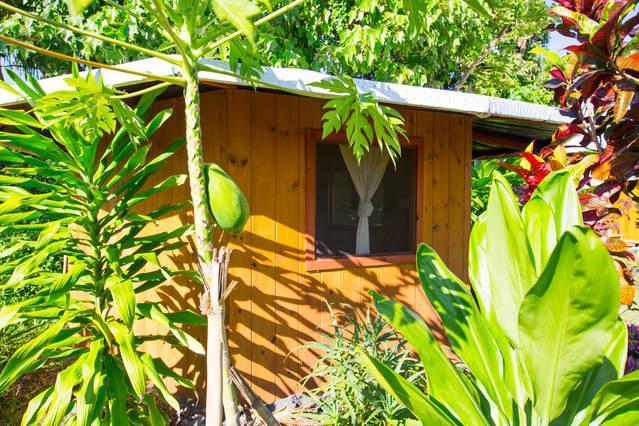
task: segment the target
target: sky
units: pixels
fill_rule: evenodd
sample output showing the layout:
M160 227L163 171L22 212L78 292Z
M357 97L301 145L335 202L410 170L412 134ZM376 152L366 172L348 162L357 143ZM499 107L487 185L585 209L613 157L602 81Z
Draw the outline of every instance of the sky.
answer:
M553 31L550 34L550 39L549 43L548 50L560 53L560 54L564 54L567 52L562 50L564 48L574 43L574 39L572 42L567 38ZM558 4L554 2L549 0L544 1L550 9Z
M564 48L571 45L571 44L575 44L575 40L563 36L556 32L551 32L550 39L548 47L548 50L564 54L568 52L561 50Z

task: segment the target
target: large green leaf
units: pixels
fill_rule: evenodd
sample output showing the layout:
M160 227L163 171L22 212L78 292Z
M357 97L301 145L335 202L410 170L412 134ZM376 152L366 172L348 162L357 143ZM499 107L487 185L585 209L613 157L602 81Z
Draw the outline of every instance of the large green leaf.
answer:
M0 375L0 394L4 392L11 384L40 361L40 357L46 352L48 343L54 339L62 330L70 319L67 315L56 322L45 331L19 348L6 363Z
M110 277L107 281L107 287L112 294L116 309L124 323L130 328L132 327L135 316L136 303L135 298L135 294L131 280L121 279L114 277Z
M411 411L423 425L462 425L447 410L425 394L411 382L401 376L381 362L362 351L360 352L362 362L373 377L384 389Z
M73 363L58 374L47 413L42 422L42 426L58 426L62 424L70 407L74 387L81 382L82 376L82 367L86 359L84 354Z
M138 305L138 309L141 315L154 321L169 329L170 332L174 335L178 342L196 353L203 355L207 352L199 341L175 325L159 308L156 304L148 303L143 303Z
M585 374L582 380L577 387L573 389L567 400L566 408L562 414L556 421L560 424L567 424L578 423L591 416L595 407L591 402L599 390L607 383L617 379L623 375L625 367L627 352L628 335L626 325L620 318L615 325L614 337L612 341L609 345L602 363L597 365Z
M537 275L541 274L558 240L554 224L554 216L552 210L543 198L539 197L533 197L527 203L522 212L527 236L533 255Z
M542 271L561 235L572 226L583 225L581 209L573 179L569 171L565 170L558 170L545 177L523 209L523 217L528 238L534 259L537 275Z
M497 344L486 324L472 296L462 281L448 269L436 252L425 244L421 244L417 251L417 268L422 286L429 300L439 315L445 328L448 339L454 351L470 369L482 385L490 399L496 403L501 413L506 419L512 417L512 408L513 402L505 385L504 379L505 371L504 363Z
M177 400L170 392L155 367L152 357L148 353L140 354L140 358L144 366L145 373L146 375L160 393L165 401L177 412L180 413L180 406Z
M25 412L22 417L21 426L29 426L39 424L46 413L46 407L50 404L50 400L53 393L54 387L50 386L33 398L30 401Z
M49 300L53 300L58 297L66 294L78 281L85 270L86 264L83 262L78 261L73 263L73 264L68 272L59 276L56 280L52 282L49 291Z
M127 405L128 387L126 383L126 376L113 357L107 356L104 360L105 373L106 373L105 387L109 397L109 403L112 420L114 425L128 426L129 422L129 418L127 412Z
M136 352L134 338L131 331L123 324L116 321L112 321L108 324L110 330L119 346L123 363L130 382L136 395L140 398L146 393L146 383L144 371L144 367L139 357Z
M106 391L104 388L104 383L105 377L102 370L102 358L105 347L103 339L97 339L91 342L89 352L82 366L82 385L77 394L77 422L79 426L90 426L98 423L102 416L103 406L106 401Z
M626 412L631 411L639 412L639 371L635 371L621 378L610 381L603 386L593 399L590 409L590 415L585 421L592 423L599 424L603 421Z
M518 311L524 296L536 281L536 273L533 259L520 210L509 184L502 176L496 173L490 193L487 211L484 239L485 249L485 256L474 259L476 270L480 270L489 277L489 281L479 283L483 288L477 292L481 295L490 294L490 299L482 301L484 305L489 305L487 321L493 329L502 328L507 337L515 344L518 342Z
M492 298L491 281L488 266L489 262L486 262L487 253L486 242L486 215L484 214L477 219L471 231L469 246L469 280L476 296L478 304L484 317L487 319L495 316L495 312L492 312L494 304Z
M608 252L599 239L591 230L574 226L562 236L539 280L526 296L521 306L519 317L519 331L520 351L533 385L535 409L544 420L549 421L560 415L565 408L568 395L590 369L602 363L609 345L613 340L619 300L619 283L616 271Z
M427 377L432 398L436 400L448 409L462 424L471 424L478 425L490 423L482 410L481 403L470 381L451 363L428 327L418 315L403 305L383 297L375 292L371 291L374 304L379 313L392 325L397 329L416 350L423 364Z

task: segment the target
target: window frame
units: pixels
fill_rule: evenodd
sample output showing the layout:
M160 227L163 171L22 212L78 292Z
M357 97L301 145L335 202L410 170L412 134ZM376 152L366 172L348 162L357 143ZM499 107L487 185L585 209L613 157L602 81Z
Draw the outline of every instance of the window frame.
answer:
M306 211L305 252L305 266L307 272L315 272L363 267L374 267L407 264L414 264L416 257L415 251L409 252L374 254L363 256L352 255L341 257L327 257L317 258L315 253L316 239L316 200L317 196L316 189L316 147L318 143L341 144L348 144L345 132L334 133L323 139L321 130L315 129L306 129L305 140L306 147L305 206ZM424 209L424 146L423 139L419 137L409 136L407 141L401 141L402 146L415 147L417 163L416 167L415 230L415 247L422 239L422 220Z

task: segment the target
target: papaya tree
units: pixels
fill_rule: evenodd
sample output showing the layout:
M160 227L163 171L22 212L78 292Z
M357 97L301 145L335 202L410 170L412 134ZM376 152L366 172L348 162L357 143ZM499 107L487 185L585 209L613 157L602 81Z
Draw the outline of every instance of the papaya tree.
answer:
M228 292L224 291L227 280L225 274L229 251L224 248L215 249L213 234L216 224L207 190L206 168L203 159L203 143L200 119L199 72L206 71L236 77L255 85L265 84L259 79L262 71L258 62L252 60L256 28L300 5L305 0L294 0L272 11L269 0L138 0L150 18L145 22L160 34L167 48L155 50L68 24L58 20L45 18L0 1L1 8L60 29L127 49L142 55L159 59L173 65L177 71L176 76L167 77L117 68L122 72L131 72L150 81L158 81L160 86L176 85L182 88L185 102L186 144L188 175L194 222L194 236L203 291L200 305L208 319L207 358L207 425L218 425L222 423L224 406L226 410L226 421L232 424L236 421L236 414L233 390L229 383L228 370L222 367L230 362L224 359L224 299ZM395 110L377 103L374 97L362 95L349 77L337 77L319 84L327 91L319 96L331 99L325 118L325 133L345 127L354 154L358 159L375 144L394 158L400 153L400 138L404 136L403 119ZM114 68L110 65L58 53L0 33L0 41L39 53L91 67ZM200 61L224 46L232 46L236 53L228 69ZM423 18L422 12L429 9L430 0L404 0L405 7L410 11L413 24ZM80 14L92 4L93 0L68 0L70 13ZM485 12L484 2L478 0L465 0L470 6ZM279 87L269 87L302 95L307 93ZM165 53L168 49L176 54Z

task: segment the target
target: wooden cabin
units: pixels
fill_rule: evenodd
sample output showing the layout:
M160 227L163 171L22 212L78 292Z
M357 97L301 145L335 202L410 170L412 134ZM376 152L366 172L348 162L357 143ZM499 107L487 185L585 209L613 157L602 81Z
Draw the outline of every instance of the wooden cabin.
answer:
M322 339L321 331L330 331L330 315L326 303L347 304L363 310L370 305L367 293L370 288L406 303L434 325L438 322L419 285L415 265L415 247L422 241L434 247L454 272L466 279L470 225L471 159L523 149L533 139L547 141L557 125L568 121L553 108L462 93L357 80L358 87L401 111L409 137L397 166L387 165L372 199L372 210L368 216L368 250L356 255L360 222L358 194L340 148L346 141L343 134L331 135L325 142L321 137L323 100L308 97L319 91L305 85L328 76L304 70L266 69L264 82L297 90L299 96L262 88L254 89L222 75L202 73L201 98L205 161L218 163L238 182L249 202L252 214L244 233L235 238L221 237L233 247L230 278L239 282L228 308L230 328L228 334L234 363L250 385L267 402L301 391L300 383L321 354L301 346ZM153 150L159 153L184 134L183 100L178 90L170 90L154 105L155 110L174 109L173 116L153 138ZM147 350L204 385L205 358L158 343L148 343ZM169 309L197 308L201 289L181 281L163 287L151 297L164 302ZM132 90L144 83L128 75L104 71L105 82ZM153 204L177 203L190 197L185 185L154 199ZM180 152L157 179L186 172L186 152ZM193 269L193 248L185 248L165 260L176 265ZM191 220L191 212L185 212L159 221L157 227L171 229ZM170 73L166 66L149 59L126 65L136 69ZM205 341L205 329L191 330L201 341ZM156 325L148 324L148 331L159 333ZM57 88L57 78L44 88ZM146 212L155 206L144 205Z

